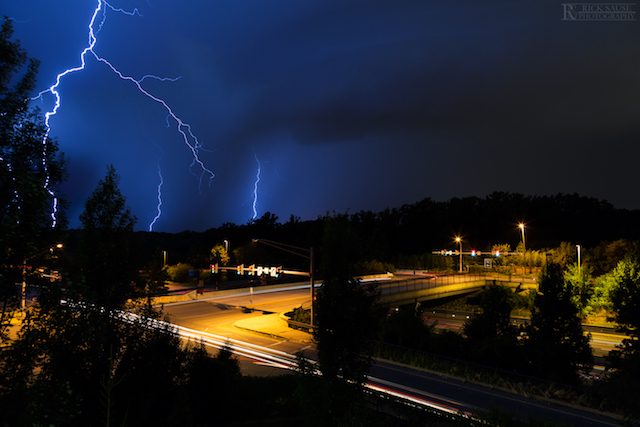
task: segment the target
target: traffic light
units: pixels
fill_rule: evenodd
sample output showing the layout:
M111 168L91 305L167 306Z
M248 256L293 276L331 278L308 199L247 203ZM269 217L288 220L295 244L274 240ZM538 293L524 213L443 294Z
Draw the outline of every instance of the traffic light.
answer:
M217 262L216 264L211 264L211 272L212 274L216 274L219 270Z
M237 266L237 273L238 275L242 275L244 272L244 264L242 264Z
M471 250L471 256L475 257L476 255L476 250Z
M496 250L495 252L495 256L498 257L500 256L500 250Z

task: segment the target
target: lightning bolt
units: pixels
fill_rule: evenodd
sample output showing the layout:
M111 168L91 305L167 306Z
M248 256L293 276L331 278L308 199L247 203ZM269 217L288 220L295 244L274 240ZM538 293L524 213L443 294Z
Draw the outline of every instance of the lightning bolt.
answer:
M258 215L257 211L258 193L258 185L260 181L261 167L260 162L254 150L254 156L256 161L258 165L257 169L256 180L254 184L253 201L253 215L252 219L254 220L256 219Z
M191 126L179 118L165 101L143 88L142 82L147 79L151 79L174 82L180 78L167 78L148 74L139 79L124 74L106 59L98 55L94 50L97 40L97 36L106 21L108 9L131 16L142 16L136 7L133 11L127 11L123 9L114 7L104 0L98 0L88 26L88 46L80 53L80 65L65 70L57 75L53 85L39 93L34 99L42 99L44 94L49 93L53 95L55 101L53 109L45 114L46 134L43 142L45 149L50 128L50 119L56 115L61 105L61 96L58 89L62 79L68 75L84 70L87 64L86 57L90 54L99 62L104 64L112 70L120 79L132 83L143 95L160 104L167 110L166 120L169 125L169 117L176 122L176 129L181 136L184 143L192 153L193 160L188 170L199 179L199 190L201 194L203 180L208 177L209 187L215 174L205 166L199 155L202 145L192 130ZM55 213L57 209L57 200L50 189L49 191L54 199L54 212L52 216L55 226ZM194 166L199 167L199 176L194 171ZM159 193L163 182L161 177L161 182L158 188ZM159 205L161 205L161 200L159 195ZM156 217L150 227L155 223ZM158 210L160 216L160 208Z
M155 216L149 225L149 231L153 231L153 227L158 219L162 216L162 187L164 183L163 175L161 170L160 161L163 157L164 154L162 149L159 145L158 147L161 151L161 154L157 162L157 166L159 179L159 183L157 187L157 211Z

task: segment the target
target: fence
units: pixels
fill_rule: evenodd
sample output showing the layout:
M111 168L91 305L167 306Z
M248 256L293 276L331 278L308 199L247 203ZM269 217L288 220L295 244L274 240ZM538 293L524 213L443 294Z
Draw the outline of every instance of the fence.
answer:
M526 285L536 284L535 279L528 279L521 276L493 274L456 274L454 275L449 275L425 277L419 277L406 279L376 282L378 288L382 295L386 295L398 293L417 291L455 284L478 282L501 282L520 283Z

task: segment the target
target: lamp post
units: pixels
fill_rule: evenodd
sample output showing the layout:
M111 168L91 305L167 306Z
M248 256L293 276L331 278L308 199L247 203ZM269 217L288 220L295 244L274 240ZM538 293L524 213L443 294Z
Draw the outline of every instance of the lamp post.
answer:
M581 280L581 245L576 245L577 251L577 253L578 275Z
M259 242L307 259L310 261L310 272L309 270L310 284L311 305L310 314L310 324L314 326L314 310L313 305L315 296L314 285L314 251L313 247L306 249L286 244L264 239L252 239L253 242ZM300 253L301 250L304 253ZM304 254L308 252L308 255Z
M44 249L38 252L30 257L23 257L22 273L21 296L21 305L22 317L25 318L26 308L26 265L28 261L48 251L52 253L54 248L62 248L63 244L59 243L54 246Z
M462 259L462 241L460 237L456 237L455 241L459 243L459 248L460 246L459 253L459 271L461 274L463 270Z
M523 251L522 260L522 282L524 285L525 264L526 249L525 238L525 227L524 223L519 223L518 227L520 228L522 235L522 242L523 246L522 253Z

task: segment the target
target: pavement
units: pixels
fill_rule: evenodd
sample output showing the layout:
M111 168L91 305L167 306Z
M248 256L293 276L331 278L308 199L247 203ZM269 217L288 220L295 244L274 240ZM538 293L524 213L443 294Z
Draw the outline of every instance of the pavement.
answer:
M313 342L313 336L309 333L289 327L286 316L282 313L271 313L240 320L234 324L235 327L270 336L289 341L305 343L309 343Z

